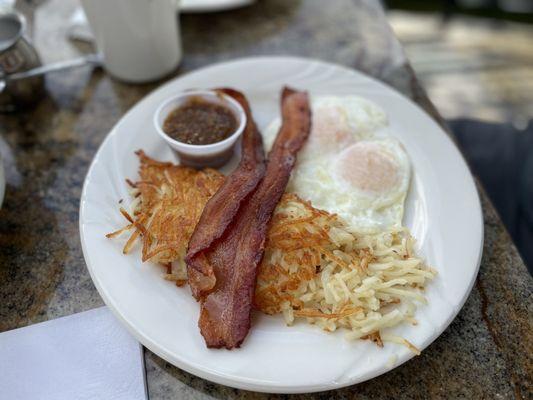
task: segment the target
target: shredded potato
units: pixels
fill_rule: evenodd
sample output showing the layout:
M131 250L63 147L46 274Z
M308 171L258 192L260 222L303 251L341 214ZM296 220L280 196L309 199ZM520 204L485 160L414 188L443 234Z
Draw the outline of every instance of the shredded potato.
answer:
M143 151L139 151L140 167L139 172L140 180L134 183L128 180L133 200L130 206L131 214L123 209L119 210L130 223L123 228L105 236L109 238L116 237L125 232L133 230L123 249L124 254L129 253L139 238L142 243L142 261L151 261L162 264L167 267L166 279L174 282L179 286L184 285L187 279L185 266L183 261L189 240L207 202L223 183L224 175L213 169L206 169L199 171L192 168L156 161L146 156Z
M355 234L348 232L338 217L312 207L310 203L303 201L293 194L285 194L278 206L271 222L264 256L258 274L255 296L255 307L268 314L282 313L287 324L291 326L296 318L303 318L329 332L342 327L347 329L346 338L351 339L369 339L382 346L384 340L404 344L417 354L419 350L405 339L382 334L382 330L405 322L416 324L414 317L416 302L425 303L425 298L421 292L427 281L435 276L435 272L413 253L414 241L406 228L398 228L375 234Z
M350 340L360 339L372 341L381 347L385 341L404 345L416 354L421 353L415 346L404 338L390 334L384 330L404 323L417 324L415 318L416 304L427 302L422 292L427 282L437 274L415 255L414 240L406 228L392 229L375 234L349 232L340 218L333 214L317 209L293 194L285 194L278 205L269 226L264 256L259 267L254 300L255 308L267 314L282 314L287 324L291 326L298 317L329 332L342 328L346 330L346 338ZM129 212L122 208L121 212L128 222L126 226L105 236L114 238L126 232L132 232L123 249L126 255L140 239L142 243L142 260L160 263L167 269L163 277L181 287L188 282L184 258L188 242L206 203L223 182L224 176L215 170L207 169L200 171L185 167L153 160L140 151L140 180L135 183L128 181L133 199Z

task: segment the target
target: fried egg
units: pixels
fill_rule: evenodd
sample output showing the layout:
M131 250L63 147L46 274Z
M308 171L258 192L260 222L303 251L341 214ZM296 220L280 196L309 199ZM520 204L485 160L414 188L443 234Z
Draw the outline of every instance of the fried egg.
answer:
M338 152L357 141L370 136L378 129L387 125L387 119L383 110L373 103L363 98L356 96L346 96L342 97L330 96L321 96L311 98L312 118L311 134L298 155L298 160L303 161L309 158L313 158L323 153L333 154ZM269 126L264 135L265 148L267 152L271 148L281 124L281 120L277 117Z
M350 231L370 233L401 225L404 209L404 203L409 185L410 175L410 165L408 157L400 142L394 138L376 132L387 125L385 113L376 105L367 100L355 96L339 97L324 97L312 98L312 109L313 115L311 132L307 142L298 154L298 159L287 187L287 192L295 193L304 200L310 201L313 206L338 215L345 221ZM271 123L264 133L266 149L270 148L278 131L280 123L278 119Z

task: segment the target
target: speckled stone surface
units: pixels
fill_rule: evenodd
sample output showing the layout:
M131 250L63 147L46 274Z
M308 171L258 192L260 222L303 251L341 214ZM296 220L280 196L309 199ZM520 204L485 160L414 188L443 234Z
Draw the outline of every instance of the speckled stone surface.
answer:
M7 177L7 190L0 220L0 332L96 307L103 304L87 272L81 250L78 228L78 205L83 181L92 157L108 131L131 106L159 84L132 86L113 81L104 72L79 69L48 76L47 82L48 96L34 110L0 118L0 151L4 159ZM479 277L463 309L447 330L418 357L385 375L364 383L340 390L317 394L286 396L268 395L236 390L208 382L173 367L149 351L145 355L150 399L257 399L294 397L300 399L344 398L371 399L481 398L490 399L532 398L533 354L533 282L497 215L481 189L485 223L485 247ZM440 117L421 89L377 1L260 0L253 6L233 12L181 17L185 55L182 65L175 75L215 62L251 55L275 54L297 55L322 59L357 68L388 83L416 101L440 122ZM36 41L45 60L50 61L72 57L79 49L65 40L66 22L76 3L71 0L50 0L36 14Z

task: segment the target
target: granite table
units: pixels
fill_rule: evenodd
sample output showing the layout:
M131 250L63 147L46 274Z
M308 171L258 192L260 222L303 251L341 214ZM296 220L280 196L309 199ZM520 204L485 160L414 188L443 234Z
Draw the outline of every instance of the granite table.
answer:
M94 308L103 304L88 274L81 251L78 227L78 211L81 189L90 161L107 133L128 109L162 82L134 86L115 81L103 72L84 68L47 76L47 96L32 110L0 117L0 150L6 166L7 190L0 220L0 332ZM494 209L480 187L485 223L485 245L479 276L463 309L445 332L419 356L381 377L341 390L309 395L277 396L236 390L208 382L178 369L147 350L145 354L149 399L192 399L327 398L390 399L462 398L485 399L532 398L533 353L532 316L532 280ZM181 67L172 76L215 62L260 54L295 55L317 58L356 68L391 85L418 103L438 121L443 122L420 86L377 1L259 0L255 5L236 11L204 15L180 16L185 54ZM45 61L65 59L87 49L66 40L67 20L78 3L71 0L50 0L35 12L35 41Z

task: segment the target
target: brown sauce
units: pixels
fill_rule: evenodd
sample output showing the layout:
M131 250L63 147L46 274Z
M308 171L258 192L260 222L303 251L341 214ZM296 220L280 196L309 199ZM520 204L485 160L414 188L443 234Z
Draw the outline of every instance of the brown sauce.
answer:
M237 128L237 121L234 115L227 107L211 102L205 100L199 97L194 97L172 111L167 117L164 122L163 127L164 132L171 137L183 143L197 145L206 145L222 141L234 133Z

